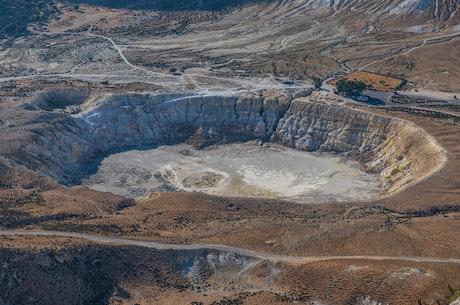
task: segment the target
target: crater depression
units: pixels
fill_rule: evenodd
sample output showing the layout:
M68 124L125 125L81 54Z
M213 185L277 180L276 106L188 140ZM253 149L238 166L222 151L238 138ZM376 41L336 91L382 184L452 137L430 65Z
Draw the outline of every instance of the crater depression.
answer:
M260 91L256 93L229 93L222 95L151 94L147 93L99 94L69 90L57 92L45 92L26 103L10 105L14 116L0 118L6 128L2 129L2 157L5 164L44 175L64 185L84 184L94 189L137 198L159 191L200 191L215 195L280 198L302 202L360 200L391 193L425 176L443 164L444 151L430 135L411 123L357 110L333 100L320 100L303 91Z
M357 162L345 161L341 158L304 152L279 146L260 146L253 142L221 145L199 150L185 144L170 146L163 146L147 151L132 151L111 155L103 161L97 173L83 184L100 191L109 191L116 194L131 197L143 197L157 191L199 191L214 195L289 199L300 202L331 201L341 201L349 199L368 199L377 194L379 189L376 177L359 171Z

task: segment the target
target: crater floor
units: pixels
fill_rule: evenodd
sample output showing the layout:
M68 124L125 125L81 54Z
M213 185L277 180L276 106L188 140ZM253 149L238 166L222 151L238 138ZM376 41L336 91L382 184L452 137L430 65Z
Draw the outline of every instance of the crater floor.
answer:
M258 145L254 142L247 143L213 146L203 150L197 150L186 144L159 147L155 149L142 151L134 150L111 155L102 161L97 173L83 183L93 189L136 198L146 196L155 191L198 191L213 195L286 199L301 202L329 202L370 199L379 193L378 177L359 171L358 162L331 155L304 152L276 145Z

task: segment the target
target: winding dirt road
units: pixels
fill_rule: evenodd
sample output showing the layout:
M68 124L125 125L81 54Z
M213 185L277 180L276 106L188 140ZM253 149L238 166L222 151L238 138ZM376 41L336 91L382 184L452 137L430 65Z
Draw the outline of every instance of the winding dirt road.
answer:
M460 264L460 259L450 258L410 257L386 256L370 256L366 255L360 256L319 256L299 257L258 252L246 249L224 245L214 244L203 244L199 243L193 244L184 244L166 243L153 241L137 240L94 235L70 232L49 231L27 230L0 230L0 236L38 236L78 238L100 244L105 244L117 246L133 246L163 250L201 250L205 249L226 252L231 252L239 255L251 257L274 262L301 263L305 263L322 261L341 260L371 260L376 261L389 260L430 263Z
M127 65L132 68L136 70L138 70L151 74L161 76L171 77L171 75L152 71L139 66L137 66L133 64L127 59L123 53L122 49L118 46L114 40L109 37L106 36L89 33L88 32L87 36L105 39L106 40L111 43L115 50L116 50L120 57L125 63Z
M421 43L401 53L391 55L381 59L373 61L362 66L356 69L356 70L360 71L368 67L377 63L385 61L389 59L403 55L406 55L418 49L423 47L428 44L429 44L429 42L446 38L451 38L460 37L460 32L456 32L456 33L428 38L426 39Z

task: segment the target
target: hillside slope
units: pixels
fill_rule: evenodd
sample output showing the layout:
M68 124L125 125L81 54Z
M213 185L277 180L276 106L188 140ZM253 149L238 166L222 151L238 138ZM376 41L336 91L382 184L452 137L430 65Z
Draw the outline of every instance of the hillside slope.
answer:
M59 11L52 1L38 0L27 1L25 0L4 0L0 2L0 38L13 37L19 36L27 33L27 28L31 23L38 22L46 22L51 14L60 12Z
M412 23L419 24L432 23L439 28L448 25L455 25L459 22L460 8L458 1L454 0L381 0L377 1L341 0L277 0L273 2L288 16L293 13L300 10L305 12L318 9L329 9L332 17L355 15L359 15L358 21L363 18L369 22L377 24L391 20L402 15L405 18L398 18L398 23ZM219 11L234 7L240 7L251 4L261 4L272 5L273 1L263 0L218 0L214 1L208 0L199 0L189 1L185 0L173 1L162 0L152 1L143 0L134 2L123 0L110 1L106 0L78 0L56 1L33 0L29 1L21 0L3 0L0 4L0 38L21 36L27 33L27 27L33 23L46 22L52 14L60 14L59 6L68 4L77 7L83 5L100 6L108 8L165 11L194 11L198 10Z

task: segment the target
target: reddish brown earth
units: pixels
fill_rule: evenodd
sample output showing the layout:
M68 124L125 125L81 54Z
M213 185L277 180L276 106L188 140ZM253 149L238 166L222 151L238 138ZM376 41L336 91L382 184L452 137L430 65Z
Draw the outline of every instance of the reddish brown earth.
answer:
M412 114L405 111L389 111L378 110L416 123L434 136L447 151L449 161L441 170L410 188L388 197L368 202L335 204L312 204L306 205L258 199L221 198L195 193L155 193L151 198L137 202L108 194L95 192L81 187L63 188L47 182L47 190L5 188L0 191L2 203L2 224L4 228L75 231L101 235L175 242L224 244L263 252L303 256L340 256L357 255L374 256L460 258L460 245L457 237L460 231L460 209L458 205L459 162L460 146L457 141L458 121L449 118L439 119L422 113ZM245 304L286 304L294 301L311 300L324 300L332 304L355 304L360 297L389 303L408 304L421 300L422 304L447 304L451 289L460 286L459 264L423 263L400 261L371 261L363 259L351 261L334 260L320 263L295 264L279 263L274 266L282 272L272 284L259 284L255 290L248 289L258 281L266 281L272 263L257 263L270 265L269 269L250 267L251 278L244 280L241 287L228 292L206 296L190 288L176 288L175 271L165 270L171 280L162 288L145 278L136 280L127 275L123 283L128 291L135 294L128 300L147 303L151 301L187 303L190 298L209 304L227 294L228 299ZM13 237L1 237L3 246L18 254L39 251L45 246L52 251L67 251L71 257L79 257L73 252L83 248L112 257L122 249L118 247L92 245L84 241L72 242L51 238ZM128 253L134 257L146 250L131 248ZM10 182L8 171L2 170L3 178ZM29 174L25 176L33 184L37 177ZM121 279L107 270L108 276L113 276L119 285ZM207 283L214 283L215 279L208 274ZM131 258L133 265L142 264L134 258Z
M397 259L402 257L452 259L460 259L460 154L458 105L409 108L377 109L355 105L366 110L410 121L426 130L445 148L448 160L440 170L421 181L393 195L365 202L301 204L277 200L215 197L198 193L155 193L149 198L137 201L80 187L65 187L25 169L12 167L4 158L0 159L0 230L52 230L185 244L206 243L227 245L266 253L296 256L367 256L360 259L335 259L318 262L299 263L240 256L212 250L158 250L137 246L96 243L78 238L23 236L0 236L0 304L341 304L450 304L453 293L460 288L460 264L453 262L420 262ZM81 4L80 9L59 4L60 15L36 30L41 34L18 40L4 40L6 48L2 55L1 78L21 75L26 78L1 82L0 111L8 111L8 103L21 102L33 96L37 91L75 88L104 93L136 92L165 90L167 85L149 82L152 74L127 74L124 80L104 81L112 68L117 78L132 71L106 39L87 36L87 26L96 25L94 33L111 37L121 44L127 58L138 66L171 76L170 67L202 67L196 75L184 77L183 89L241 86L261 82L254 76L263 76L271 79L308 81L313 77L323 78L342 71L341 62L354 69L418 45L432 36L450 34L458 19L458 5L452 1L440 1L452 14L436 10L438 21L432 24L439 32L413 33L404 31L417 17L378 20L386 32L365 32L369 25L360 13L341 8L324 8L313 17L287 5L253 4L223 12L151 12L144 16L149 22L135 23L141 11ZM407 79L415 87L458 92L459 58L457 52L460 39L456 36L439 40L404 55L392 57L369 66L365 70ZM68 73L67 77L39 78L38 73ZM343 40L342 26L358 35ZM236 30L223 37L222 46L218 40L222 29ZM95 73L95 79L84 80L79 73ZM252 31L264 22L270 25L259 32ZM57 33L68 31L67 35L49 35L41 30ZM338 19L326 22L335 11ZM421 18L427 18L435 11L429 10ZM375 260L379 255L395 259ZM221 256L219 263L210 258ZM2 152L10 147L0 147Z

